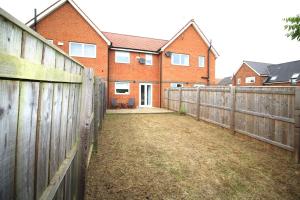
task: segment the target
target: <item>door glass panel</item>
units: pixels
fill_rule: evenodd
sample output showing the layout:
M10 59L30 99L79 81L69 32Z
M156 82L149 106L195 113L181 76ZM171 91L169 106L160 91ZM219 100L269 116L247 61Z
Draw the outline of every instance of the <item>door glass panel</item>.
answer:
M151 101L152 97L150 96L152 96L151 85L147 85L147 105L151 105Z
M145 105L145 85L141 85L141 92L140 90L141 94L141 105Z

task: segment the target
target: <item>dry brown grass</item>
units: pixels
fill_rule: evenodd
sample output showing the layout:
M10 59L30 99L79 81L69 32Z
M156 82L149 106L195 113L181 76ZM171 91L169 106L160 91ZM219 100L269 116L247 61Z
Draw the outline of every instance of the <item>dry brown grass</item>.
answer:
M271 148L257 141L244 137L231 135L228 130L206 123L197 121L188 116L181 116L174 114L151 114L147 115L107 115L99 143L100 144L98 153L92 156L87 178L86 199L223 199L300 199L300 167L294 164L290 154L277 148Z

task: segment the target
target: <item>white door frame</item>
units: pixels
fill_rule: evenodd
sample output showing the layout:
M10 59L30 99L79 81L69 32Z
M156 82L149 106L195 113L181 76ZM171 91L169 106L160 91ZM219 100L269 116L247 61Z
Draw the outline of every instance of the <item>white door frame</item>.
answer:
M153 90L152 83L139 83L139 107L152 107L153 97ZM147 85L150 85L151 89L151 104L149 105L141 105L141 86L144 85L145 87L145 89L144 94L148 94L147 87ZM148 98L146 97L144 101L147 102L147 103L144 104L147 104L148 103L147 100L148 102Z

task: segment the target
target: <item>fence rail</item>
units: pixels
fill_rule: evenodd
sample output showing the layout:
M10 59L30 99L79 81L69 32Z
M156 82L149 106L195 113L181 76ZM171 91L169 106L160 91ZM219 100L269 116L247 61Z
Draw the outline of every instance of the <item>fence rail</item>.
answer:
M93 75L93 71L84 67L55 46L17 20L0 8L0 199L83 199L84 191L85 175L92 149L97 146L96 139L102 124L106 106L105 99L105 83Z
M299 145L300 141L300 124L299 120L300 110L300 87L204 87L202 88L181 88L177 89L173 88L165 90L165 95L164 104L166 108L177 111L185 112L199 120L200 119L229 129L233 132L238 132L279 147L294 152L296 163L300 160L299 155L300 149Z

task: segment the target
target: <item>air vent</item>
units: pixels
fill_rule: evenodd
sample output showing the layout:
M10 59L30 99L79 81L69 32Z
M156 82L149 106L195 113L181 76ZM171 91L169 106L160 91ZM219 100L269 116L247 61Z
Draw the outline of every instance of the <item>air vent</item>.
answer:
M165 54L167 57L171 57L172 53L173 52L167 51L169 52L165 52Z
M145 64L145 58L140 58L139 61L140 64Z

